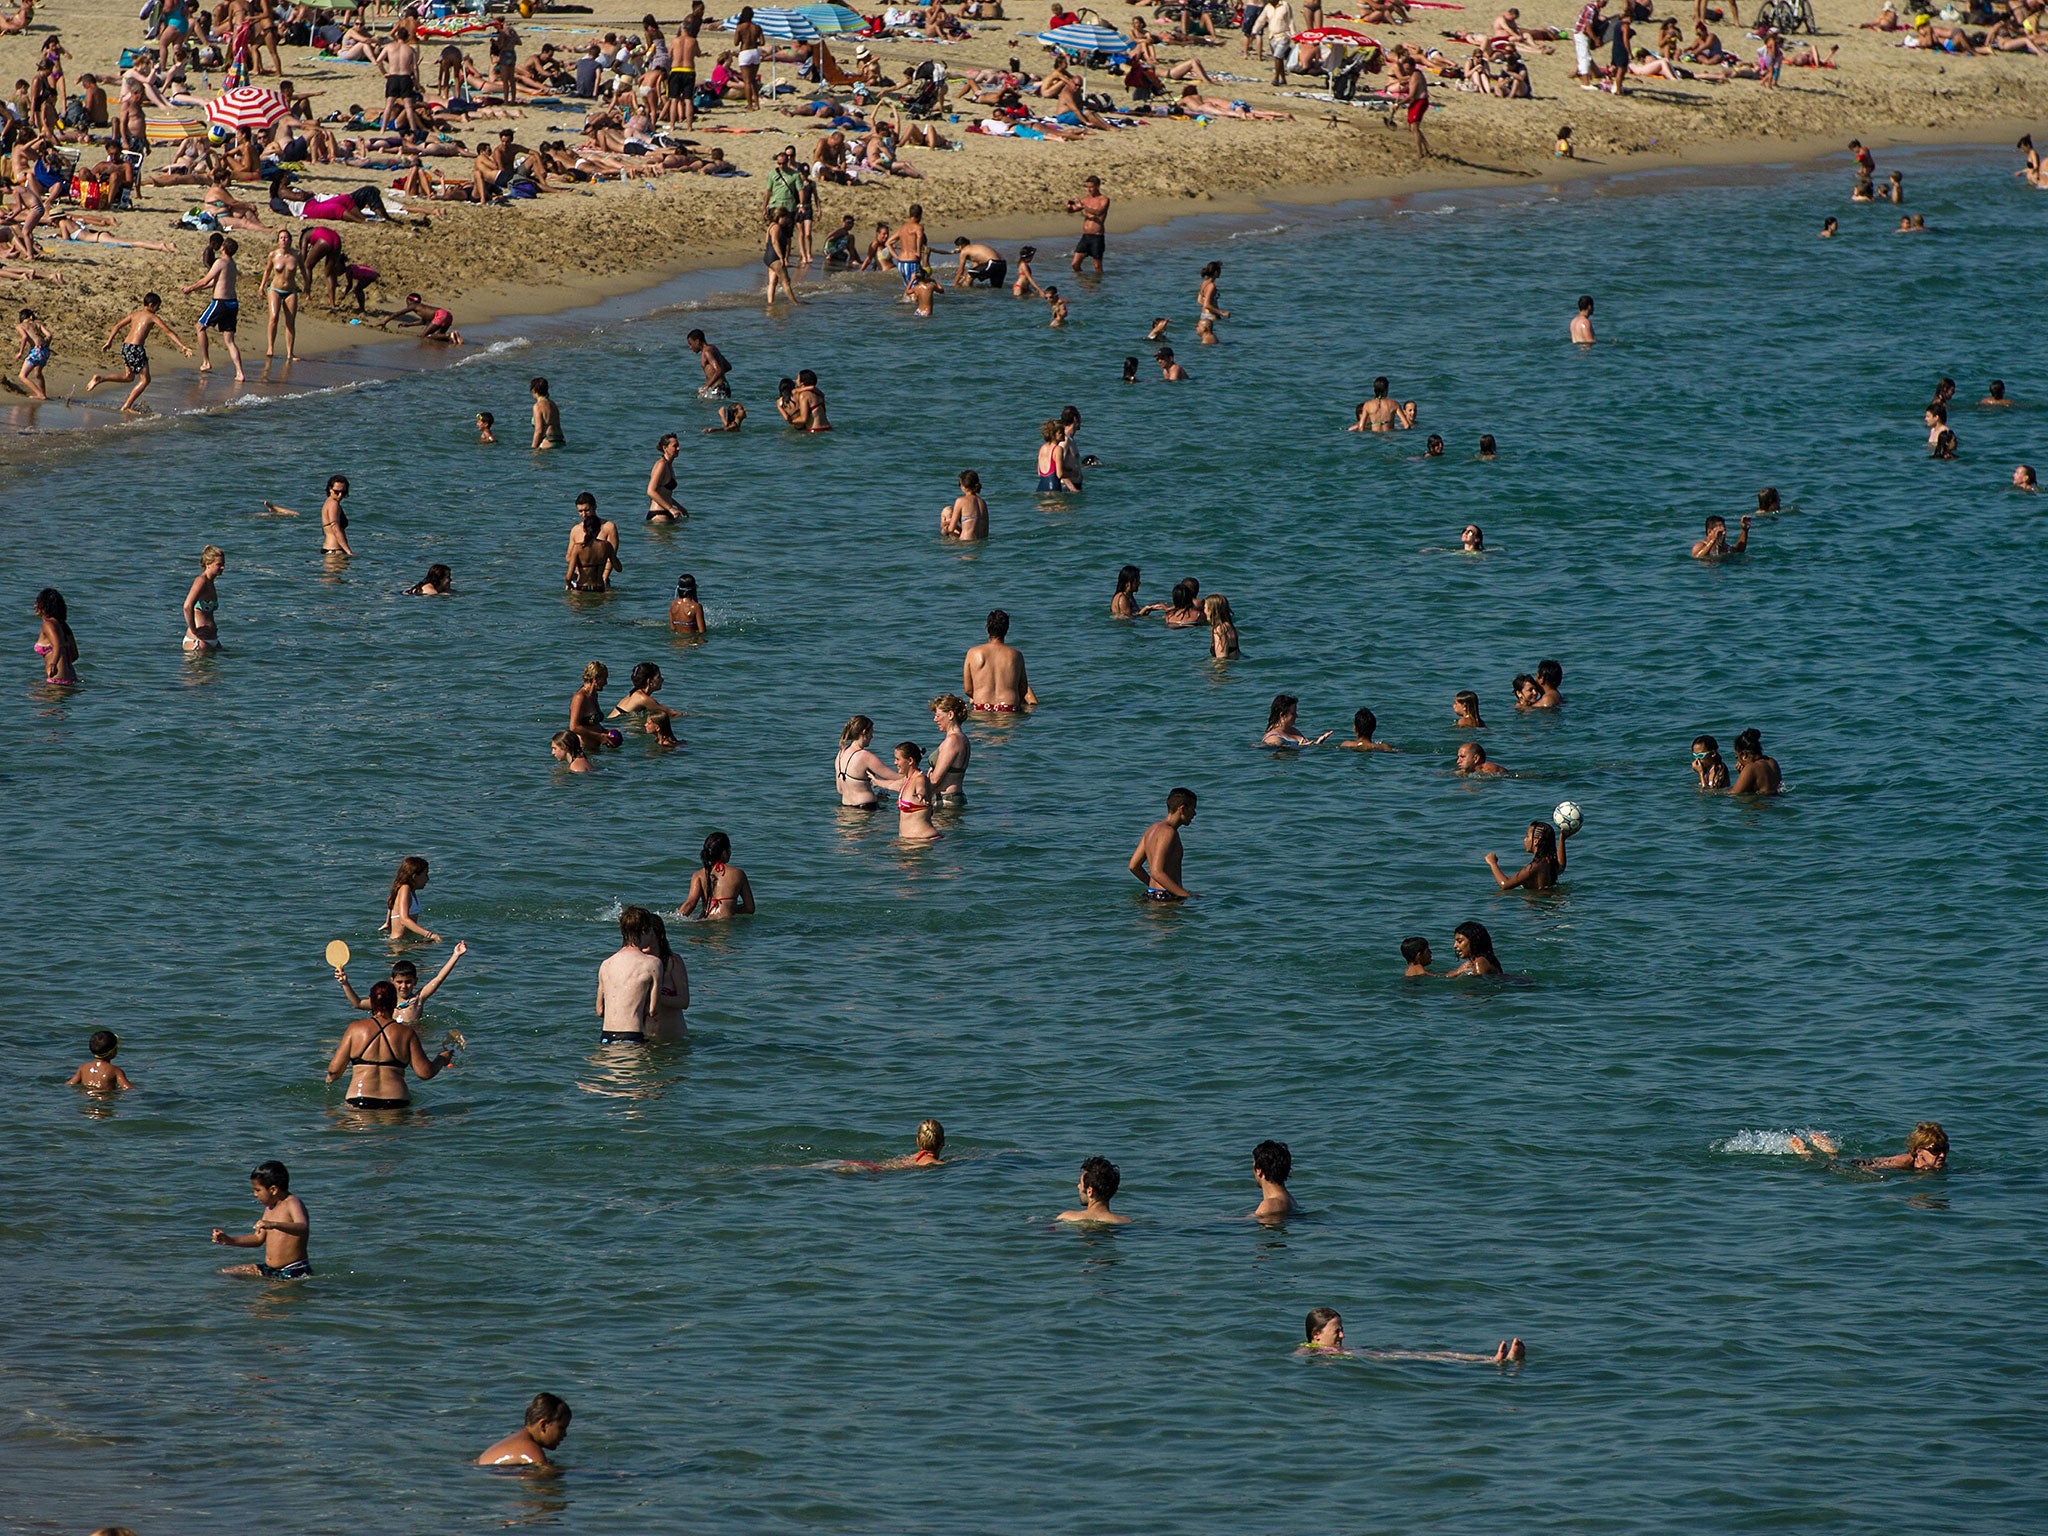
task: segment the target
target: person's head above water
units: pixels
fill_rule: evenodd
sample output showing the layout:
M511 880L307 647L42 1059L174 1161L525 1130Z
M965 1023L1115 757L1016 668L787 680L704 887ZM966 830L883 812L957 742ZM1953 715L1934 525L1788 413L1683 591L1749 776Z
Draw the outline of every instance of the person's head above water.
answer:
M1255 1173L1259 1178L1277 1185L1285 1186L1291 1174L1291 1153L1286 1143L1265 1139L1254 1148L1252 1161Z
M1375 400L1387 398L1390 387L1390 380L1385 376L1377 376L1372 382L1372 395Z
M1427 438L1425 444L1425 457L1437 457L1443 455L1445 448L1444 439L1438 434L1432 433Z
M935 1119L926 1119L917 1127L916 1144L919 1151L938 1155L943 1149L946 1138L944 1129L941 1123Z
M1361 708L1354 713L1354 732L1357 740L1371 741L1377 724L1376 714L1368 708Z
M1176 609L1186 609L1194 606L1200 590L1198 581L1190 577L1177 581L1171 591L1171 606Z
M1127 593L1135 594L1139 587L1141 579L1141 569L1135 565L1125 564L1120 570L1116 578L1116 592Z
M1464 549L1470 551L1478 551L1484 548L1483 532L1477 524L1468 524L1461 532L1461 543Z
M1113 1199L1120 1186L1120 1174L1117 1166L1101 1156L1090 1156L1081 1166L1078 1183L1080 1191L1087 1200L1106 1205Z
M986 624L986 631L991 640L1004 641L1010 628L1010 617L1005 610L999 608L988 613Z
M1948 1137L1939 1122L1928 1121L1917 1124L1906 1140L1905 1151L1913 1160L1913 1167L1944 1167L1949 1148Z
M1318 1306L1308 1311L1305 1318L1305 1347L1318 1349L1337 1350L1342 1348L1344 1337L1341 1315L1333 1308Z
M1454 945L1461 958L1475 958L1496 959L1489 931L1484 925L1475 921L1468 921L1458 925L1454 930Z
M1296 716L1298 710L1298 697L1283 693L1275 696L1269 708L1268 731Z
M1402 939L1399 948L1402 958L1409 964L1427 965L1432 957L1431 948L1426 938L1419 936L1413 936Z

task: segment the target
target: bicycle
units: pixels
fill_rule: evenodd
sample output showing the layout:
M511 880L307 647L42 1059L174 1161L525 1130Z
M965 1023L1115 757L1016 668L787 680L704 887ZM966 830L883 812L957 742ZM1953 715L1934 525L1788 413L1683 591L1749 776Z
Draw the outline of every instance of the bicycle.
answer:
M1782 35L1787 35L1803 28L1808 34L1817 34L1819 30L1812 0L1764 0L1756 12L1754 27L1758 29L1768 28Z

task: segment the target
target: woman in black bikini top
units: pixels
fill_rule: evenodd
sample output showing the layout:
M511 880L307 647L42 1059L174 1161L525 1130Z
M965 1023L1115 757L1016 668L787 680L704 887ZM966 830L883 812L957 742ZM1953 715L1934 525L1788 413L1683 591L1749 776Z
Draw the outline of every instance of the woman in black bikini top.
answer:
M331 1083L345 1072L352 1073L346 1104L361 1109L404 1108L410 1103L403 1076L408 1066L423 1082L436 1076L453 1062L453 1048L446 1047L432 1059L426 1055L415 1027L395 1020L394 1014L398 999L395 987L386 980L373 985L369 994L370 1017L353 1022L343 1034L327 1067L326 1080Z

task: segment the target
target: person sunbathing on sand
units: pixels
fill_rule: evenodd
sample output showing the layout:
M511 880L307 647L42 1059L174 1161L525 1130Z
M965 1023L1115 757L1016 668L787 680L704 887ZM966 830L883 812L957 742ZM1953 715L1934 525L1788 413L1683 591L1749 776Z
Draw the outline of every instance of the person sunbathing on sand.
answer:
M1186 86L1176 106L1183 114L1191 116L1202 115L1244 120L1293 121L1293 115L1285 112L1252 109L1242 103L1203 97L1196 85Z

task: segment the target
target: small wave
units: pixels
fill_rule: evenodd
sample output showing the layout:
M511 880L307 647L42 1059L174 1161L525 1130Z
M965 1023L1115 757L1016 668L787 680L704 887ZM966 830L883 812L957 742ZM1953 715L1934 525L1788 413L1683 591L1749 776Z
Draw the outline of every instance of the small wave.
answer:
M1268 227L1242 230L1231 233L1228 238L1233 241L1242 238L1261 238L1283 233L1290 227L1285 224L1278 224Z
M1792 1155L1791 1138L1795 1133L1809 1139L1817 1133L1810 1130L1796 1132L1780 1130L1751 1129L1737 1132L1711 1149L1726 1154L1780 1156Z
M493 342L475 351L469 353L450 365L456 367L464 366L513 351L528 348L534 344L530 337L517 336Z
M189 414L203 414L209 410L263 406L352 391L363 387L361 381L350 382L313 389L290 391L269 394L245 393L231 398L214 407L203 407Z

